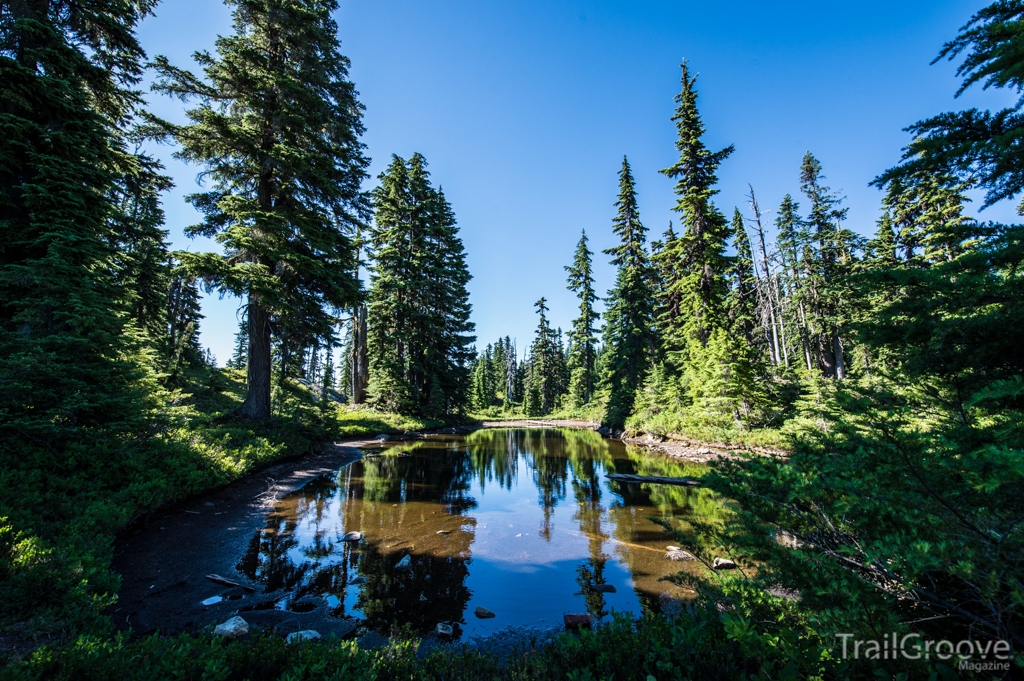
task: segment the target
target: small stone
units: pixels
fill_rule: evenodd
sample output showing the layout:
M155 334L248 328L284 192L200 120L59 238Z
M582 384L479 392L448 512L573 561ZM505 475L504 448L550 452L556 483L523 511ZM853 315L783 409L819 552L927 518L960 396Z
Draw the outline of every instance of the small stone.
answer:
M410 555L406 554L396 565L395 567L399 569L408 569L412 567Z
M435 534L442 535L446 535L451 533L451 531L449 530L438 530Z
M379 434L373 438L374 440L381 441L386 441L390 440L390 437L386 434Z
M578 630L584 628L590 629L591 625L591 616L588 614L564 614L563 619L566 630Z
M453 636L453 629L451 625L443 623L439 623L436 627L436 631L438 635L449 637Z
M341 540L343 542L357 542L361 541L365 537L364 533L357 531L350 531L343 536Z
M293 632L286 637L286 644L291 644L306 641L320 640L321 636L319 632L315 630L303 630L301 631Z
M221 624L216 626L213 633L217 636L223 636L229 638L233 638L247 634L249 631L249 624L241 617L235 616Z
M615 586L611 584L596 584L591 586L591 591L598 593L616 593L617 591Z
M348 583L354 586L365 584L368 580L362 576L357 576Z
M492 618L496 617L495 613L481 606L477 606L474 612L475 612L476 617L483 619Z
M719 570L731 569L735 569L738 567L734 561L717 557L714 560L713 565L714 569Z
M201 602L205 606L213 605L222 601L224 599L218 595L217 596L213 596L206 599Z
M427 597L426 597L421 593L419 597L419 601L424 602L428 600Z

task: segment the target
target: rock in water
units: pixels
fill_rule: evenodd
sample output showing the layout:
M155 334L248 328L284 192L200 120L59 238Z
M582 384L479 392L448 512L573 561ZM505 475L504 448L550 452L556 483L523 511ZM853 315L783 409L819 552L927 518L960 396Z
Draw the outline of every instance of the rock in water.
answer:
M386 434L378 434L374 439L373 437L374 440L381 441L386 441L390 440L390 437Z
M357 542L361 541L365 537L364 533L357 531L350 531L343 536L341 540L343 542Z
M587 628L588 630L591 626L591 616L588 614L564 614L563 618L565 626L567 630L578 630L582 628Z
M689 561L696 560L694 556L688 552L683 550L678 547L670 546L665 556L667 559L675 561Z
M436 534L441 535L445 535L450 534L451 531L449 530L438 530L436 533Z
M719 570L731 569L735 569L738 567L734 561L717 557L714 560L713 565L714 569Z
M493 618L497 615L495 613L481 606L476 606L475 613L476 617L483 619L489 618Z
M407 569L412 567L410 555L407 554L396 564L396 568L401 569Z
M611 584L595 584L590 587L593 592L598 593L616 593L617 591L615 586Z
M286 644L291 644L299 642L318 640L322 637L319 632L315 630L303 630L289 634L286 638Z
M438 635L449 637L453 636L453 629L451 625L443 623L439 623L436 627L436 631Z
M235 616L221 624L216 626L214 630L214 635L230 638L246 635L249 631L248 623L241 617Z
M367 581L365 577L361 576L357 576L349 582L349 585L355 586L365 584Z

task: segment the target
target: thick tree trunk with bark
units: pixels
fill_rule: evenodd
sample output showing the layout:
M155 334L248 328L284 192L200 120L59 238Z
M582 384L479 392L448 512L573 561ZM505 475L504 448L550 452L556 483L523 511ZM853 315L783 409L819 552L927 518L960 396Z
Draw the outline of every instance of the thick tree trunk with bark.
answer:
M271 331L268 311L261 305L258 298L250 293L248 307L248 333L249 337L246 398L240 410L242 416L255 420L269 419L271 415Z

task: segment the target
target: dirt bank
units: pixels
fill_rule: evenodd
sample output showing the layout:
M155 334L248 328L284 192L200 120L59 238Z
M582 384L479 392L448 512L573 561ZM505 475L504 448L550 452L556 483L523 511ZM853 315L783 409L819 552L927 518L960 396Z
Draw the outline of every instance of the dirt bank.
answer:
M326 445L322 452L267 468L237 481L221 489L151 514L123 531L116 541L113 567L122 577L118 602L106 611L118 628L139 635L159 631L172 634L226 620L240 608L260 602L260 594L215 583L205 577L214 573L236 582L245 582L235 567L256 534L263 528L267 514L277 499L317 477L358 459L362 454L360 448L378 445L375 441L360 439ZM283 633L307 629L344 634L355 626L314 612L294 613L270 609L244 613L252 625L273 626ZM201 601L220 596L224 600L206 607Z

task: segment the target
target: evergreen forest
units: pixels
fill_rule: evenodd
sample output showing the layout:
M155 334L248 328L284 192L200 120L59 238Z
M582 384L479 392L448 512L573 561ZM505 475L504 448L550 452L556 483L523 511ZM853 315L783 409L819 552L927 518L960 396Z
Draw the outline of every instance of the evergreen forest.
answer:
M845 196L829 186L828 168L809 150L798 167L777 168L793 188L782 197L724 196L717 177L735 149L710 147L693 64L683 61L674 112L676 162L658 171L674 187L674 219L662 233L644 225L634 166L623 156L605 224L579 225L576 251L564 254L565 285L578 301L570 329L554 326L548 298L536 300L533 338L477 339L468 289L471 278L455 212L423 154L392 155L383 173L371 178L361 104L334 18L337 0L227 0L234 27L189 69L146 51L136 35L141 21L161 8L152 1L0 0L0 665L0 679L297 678L735 679L957 678L956 658L847 660L836 651L838 633L866 640L908 635L1007 647L1005 679L1024 671L1024 312L1024 225L984 221L982 209L1010 200L1024 216L1024 0L997 0L968 18L935 57L957 63L958 87L1002 90L1019 99L1006 109L949 111L909 124L907 146L873 179L882 207L872 235L849 223ZM287 644L271 635L229 643L205 633L130 637L111 623L120 581L111 564L117 534L154 511L340 439L526 419L586 421L612 439L705 443L746 454L715 461L700 483L732 503L728 521L673 529L675 540L710 570L691 584L699 596L679 613L626 618L507 661L466 650L417 657L411 639L368 652L349 642ZM186 197L201 217L185 234L214 239L220 251L173 251L163 207L172 179L146 148L163 143L204 178L201 192ZM237 296L242 302L233 354L221 368L199 341L202 294ZM157 96L181 103L183 123L162 119L146 103ZM742 568L726 573L709 569L724 551ZM615 267L614 281L596 281L595 257ZM597 253L591 244L597 234L611 235L615 246Z

